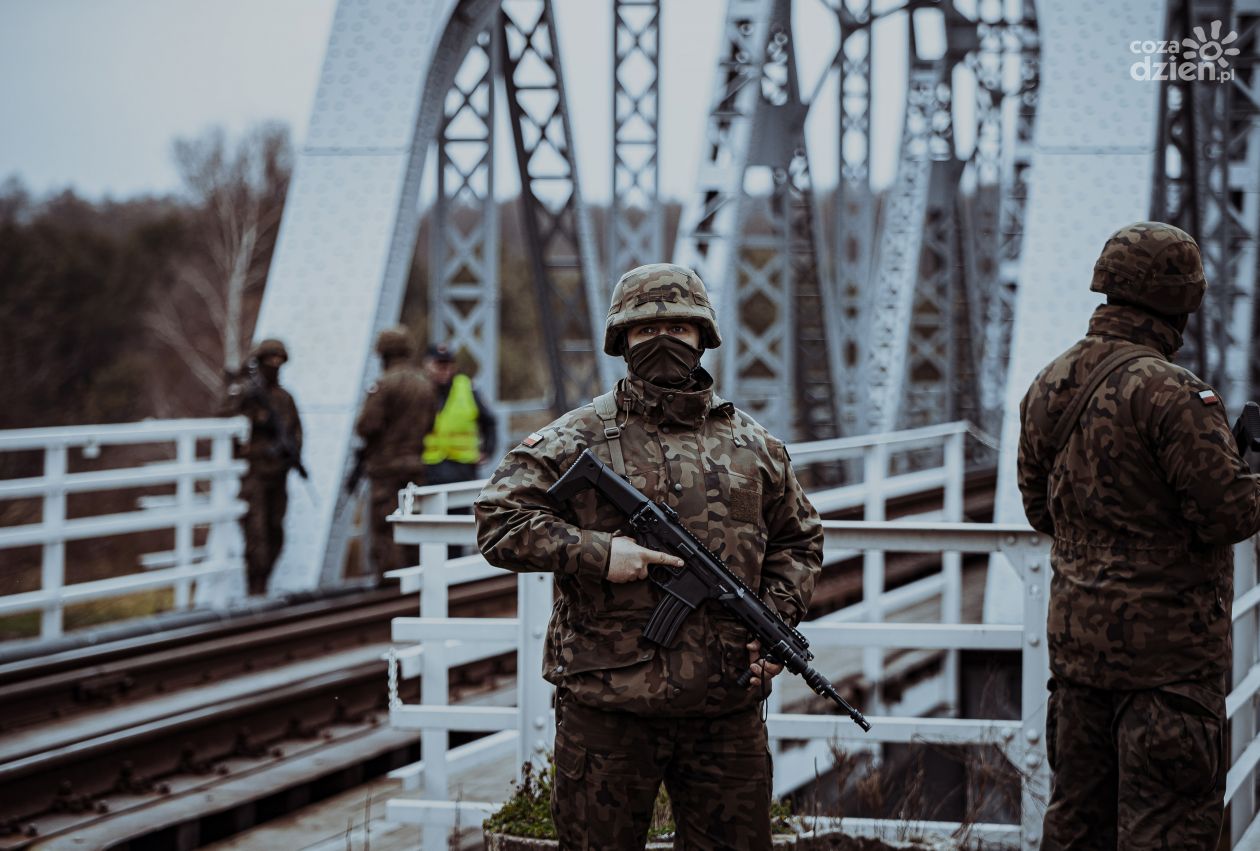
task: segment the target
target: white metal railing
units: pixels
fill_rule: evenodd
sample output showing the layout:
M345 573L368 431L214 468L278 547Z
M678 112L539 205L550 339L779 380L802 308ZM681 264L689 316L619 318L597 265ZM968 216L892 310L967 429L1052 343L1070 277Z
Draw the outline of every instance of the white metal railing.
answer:
M206 583L212 577L244 576L236 522L246 507L235 497L246 463L232 459L232 442L247 435L248 425L245 418L149 421L127 424L0 431L0 453L42 453L42 473L35 477L0 479L0 501L39 500L40 522L0 527L0 551L36 546L41 548L40 588L0 597L0 615L31 611L41 611L40 638L45 639L63 634L65 606L159 588L173 588L175 608L191 606L195 584L198 597L214 605L226 602L225 582ZM66 584L66 543L103 537L168 529L174 531L174 550L142 557L140 572L91 581ZM66 500L70 495L154 486L174 486L174 496L141 498L136 510L106 515L68 517ZM174 460L128 467L70 473L76 452L79 459L95 460L106 446L174 445ZM209 529L203 546L195 546L195 532L199 526ZM198 454L198 443L210 444L207 457Z

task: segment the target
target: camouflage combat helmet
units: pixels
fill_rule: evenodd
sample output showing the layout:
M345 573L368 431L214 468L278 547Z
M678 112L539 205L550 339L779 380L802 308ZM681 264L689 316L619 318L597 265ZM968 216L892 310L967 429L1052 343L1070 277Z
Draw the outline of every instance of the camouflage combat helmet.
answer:
M695 322L700 328L702 348L717 348L721 343L715 313L709 301L706 289L696 272L686 267L665 263L642 265L625 273L615 287L606 322L603 349L609 355L624 354L624 330L631 325L651 320L682 320Z
M1161 314L1174 315L1193 313L1199 306L1207 288L1198 245L1189 234L1173 226L1159 222L1136 222L1117 230L1107 241L1095 265L1091 288L1121 301L1141 306Z
M259 342L253 349L250 356L256 360L261 360L266 357L276 355L282 358L282 362L287 362L288 358L287 349L281 341L273 338L268 338Z
M414 344L410 333L405 326L395 326L381 331L378 335L375 346L376 352L383 357L391 357L395 356L410 357L414 352Z

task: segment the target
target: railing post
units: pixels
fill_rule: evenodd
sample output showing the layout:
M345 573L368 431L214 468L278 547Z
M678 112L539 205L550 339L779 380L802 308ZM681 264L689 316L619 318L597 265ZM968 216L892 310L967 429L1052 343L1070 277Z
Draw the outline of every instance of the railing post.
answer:
M42 512L43 527L46 533L42 554L41 589L53 596L45 603L41 616L41 638L48 639L62 635L64 626L62 596L65 577L65 535L66 505L65 478L68 462L68 449L64 443L50 442L45 448L44 470L45 490Z
M546 754L551 746L555 728L550 722L550 715L552 687L541 676L546 629L552 605L552 575L548 573L525 573L518 577L518 617L519 631L517 655L518 713L517 771L526 761L531 762L538 771L546 771Z
M1047 594L1050 570L1047 551L1040 536L1034 533L1026 543L1011 535L1005 553L1022 576L1024 593L1021 697L1023 742L1013 742L1008 754L1023 754L1022 764L1015 766L1023 777L1021 795L1021 846L1026 851L1035 851L1040 847L1042 824L1050 790L1050 773L1046 755L1045 734L1048 693L1049 663L1046 641Z
M947 522L962 522L965 472L964 443L966 432L962 429L945 437L944 460L943 519ZM943 587L941 605L941 622L945 624L959 624L962 617L962 555L956 551L942 553ZM957 715L960 706L959 697L960 680L959 651L949 650L944 659L942 699L949 715Z
M420 548L421 577L420 616L428 618L447 618L448 612L447 543L423 543ZM432 800L449 800L449 786L447 756L450 734L444 729L424 729L421 734L421 755L424 762L424 790L426 797ZM421 704L429 706L446 706L449 698L449 676L444 641L429 641L424 644L421 675ZM448 830L442 826L426 825L422 829L422 846L425 851L444 851L447 847ZM421 514L447 514L447 496L444 491L424 496L421 501Z
M181 471L177 474L175 499L177 514L175 530L175 565L177 569L186 569L191 567L193 560L193 528L190 515L194 507L195 492L192 468L196 460L196 434L182 434L176 440L176 462ZM177 581L174 586L174 609L179 610L187 609L191 601L192 578L185 578Z
M1233 624L1233 636L1231 691L1239 686L1257 662L1257 609L1253 607ZM1230 804L1231 848L1238 843L1257 815L1254 772L1238 787ZM1230 765L1235 762L1255 738L1257 717L1255 699L1248 699L1241 704L1230 721ZM1256 539L1252 538L1234 545L1234 579L1236 596L1255 587L1257 579Z
M886 444L878 443L865 449L863 456L865 496L864 517L865 522L884 521L886 513L886 507L884 483L887 476L888 450ZM883 621L883 600L885 573L885 554L881 551L867 550L863 556L863 599L865 607L865 621L878 624ZM883 678L884 654L882 647L865 647L863 651L863 674L871 689L868 713L881 714L883 710L882 684Z
M206 563L213 569L224 568L230 560L235 559L239 570L234 574L220 573L198 581L196 596L198 603L216 608L226 607L232 599L232 589L244 590L246 582L242 554L243 543L237 519L215 519L210 528L206 540L207 556ZM217 514L225 512L239 491L239 480L226 469L232 462L232 435L220 434L212 438L210 459L215 470L210 477L210 504ZM238 543L233 546L234 538Z

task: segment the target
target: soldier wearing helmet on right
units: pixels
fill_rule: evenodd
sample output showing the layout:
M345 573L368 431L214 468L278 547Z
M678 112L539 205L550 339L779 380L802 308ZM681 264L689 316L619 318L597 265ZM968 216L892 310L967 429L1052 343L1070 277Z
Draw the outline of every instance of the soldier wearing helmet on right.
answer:
M1206 285L1197 244L1187 233L1161 222L1137 222L1110 236L1095 266L1091 289L1108 297L1090 319L1087 335L1041 371L1022 401L1018 477L1026 513L1033 527L1053 537L1048 633L1051 673L1046 745L1054 782L1045 821L1043 849L1118 848L1215 849L1223 818L1223 794L1228 763L1224 748L1233 579L1231 546L1260 530L1260 484L1240 455L1221 399L1200 378L1170 360L1181 344L1188 317L1199 307Z
M542 675L558 688L552 813L562 848L643 849L660 785L669 791L679 848L769 849L770 760L760 706L779 667L761 659L746 630L716 603L701 606L687 618L671 646L653 645L642 634L661 592L646 578L649 563L682 565L677 557L645 548L623 534L621 514L589 493L561 507L545 493L587 447L644 493L676 509L681 521L791 625L803 618L821 565L822 525L797 480L784 444L746 414L713 394L713 380L699 364L703 352L722 343L704 285L694 270L670 264L652 264L627 271L614 290L605 330L604 352L626 358L627 375L610 391L528 436L506 455L475 503L478 543L489 562L514 571L555 573L556 601L548 631ZM754 677L747 687L738 680L750 668Z
M363 441L361 452L364 469L370 481L371 549L373 568L379 578L386 571L404 566L404 552L394 541L390 525L385 518L398 507L398 492L411 483L424 484L423 444L425 436L432 428L436 412L433 386L414 364L414 342L407 328L399 326L380 331L376 343L376 350L382 361L382 374L369 388L355 426L356 432Z

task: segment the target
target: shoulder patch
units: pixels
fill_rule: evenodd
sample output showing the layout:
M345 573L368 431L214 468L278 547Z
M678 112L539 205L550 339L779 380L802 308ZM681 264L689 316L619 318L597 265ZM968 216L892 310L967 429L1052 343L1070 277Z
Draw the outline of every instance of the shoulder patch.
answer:
M522 444L527 447L533 447L543 440L542 435L534 431L522 440Z
M1199 391L1197 394L1199 398L1204 405L1212 405L1219 404L1220 400L1216 393L1210 389Z

